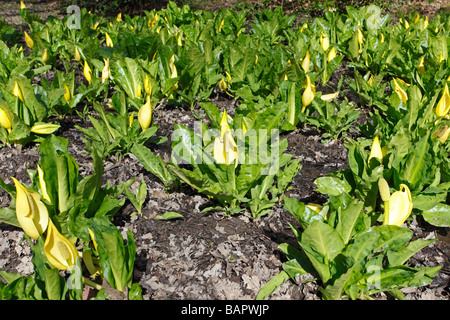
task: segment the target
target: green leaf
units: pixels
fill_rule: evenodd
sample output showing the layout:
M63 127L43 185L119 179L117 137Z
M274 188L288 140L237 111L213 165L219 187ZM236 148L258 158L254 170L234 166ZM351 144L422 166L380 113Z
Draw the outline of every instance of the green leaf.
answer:
M338 210L338 223L336 227L336 230L340 235L345 244L349 243L351 236L355 234L355 229L358 219L363 211L364 203L354 199L348 206L344 207L340 207Z
M407 157L404 169L400 173L400 180L407 182L411 190L420 190L422 186L426 183L429 177L427 175L430 165L433 163L431 155L429 152L430 145L428 141L430 135L430 131L427 132L418 142L414 144Z
M160 156L156 156L150 149L141 144L134 144L130 152L139 160L146 170L147 170L160 179L163 183L165 187L171 187L174 183L174 179L172 175L169 171L165 163Z
M176 212L170 211L171 212L166 212L162 215L157 215L155 218L158 220L168 220L180 218L184 218L184 216Z
M438 227L449 227L450 225L450 205L443 203L438 203L438 204L433 207L433 208L426 210L422 212L422 215L425 220L426 221L431 224Z
M114 81L126 92L128 96L132 98L136 98L136 90L139 83L141 83L141 87L143 91L143 82L141 81L142 71L136 60L128 57L123 58L125 59L118 60L114 63L111 66L112 75L114 76Z
M330 177L323 177L317 178L314 182L317 186L317 192L331 196L337 196L343 193L348 193L351 191L351 187L347 182L340 179L336 177L328 176Z
M327 224L319 221L314 221L301 235L300 245L306 254L323 281L325 283L330 279L331 275L329 262L335 258L340 253L341 253L344 247L344 242L336 230Z
M306 206L304 203L294 198L284 198L284 209L291 213L295 218L300 225L304 228L308 227L312 222L317 221L324 221L324 217L319 214L315 211Z
M45 271L45 289L47 296L49 300L66 300L62 293L65 293L65 280L60 274L58 269L52 268L44 267Z
M421 239L417 239L417 240L410 242L408 246L397 251L388 251L387 255L390 266L399 266L405 263L410 257L423 248L432 243L436 241L436 239L431 239L427 240Z
M41 158L38 164L44 173L44 178L48 194L52 203L59 209L59 212L65 212L68 208L68 200L71 194L74 194L78 185L78 166L73 157L68 152L68 141L61 137L50 135L41 142L39 149L41 152Z
M122 292L130 279L135 258L135 246L133 238L129 231L127 234L127 245L125 246L120 232L108 219L95 217L91 222L91 226L94 233L99 254L99 262L106 279L112 287Z
M289 279L289 275L285 271L281 271L280 273L270 279L260 290L257 295L256 300L263 300L268 296L273 293L276 289Z
M17 227L21 228L16 215L15 211L9 208L3 207L1 207L0 210L0 222L6 223Z

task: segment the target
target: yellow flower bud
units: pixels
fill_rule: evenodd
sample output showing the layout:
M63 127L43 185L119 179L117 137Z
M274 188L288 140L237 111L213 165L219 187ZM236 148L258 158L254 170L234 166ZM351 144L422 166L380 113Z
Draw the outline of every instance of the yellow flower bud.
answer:
M37 165L38 176L42 197L49 202L51 202L50 198L47 192L46 185L44 178L44 173L42 169L41 169L39 165Z
M107 46L109 47L113 47L114 45L112 40L108 33L105 33L106 43Z
M393 79L394 85L394 89L395 91L403 102L404 103L406 103L408 99L407 93L403 90L397 82L396 79Z
M378 185L381 198L383 202L385 202L389 201L390 197L390 193L389 186L387 182L384 178L380 178L378 182Z
M136 89L136 97L140 98L142 93L142 90L141 83L138 83Z
M309 50L307 50L304 58L302 63L302 67L306 74L308 72L310 65L310 61L311 63L310 57Z
M92 71L88 64L86 60L85 59L84 66L84 75L89 84L91 83L92 79Z
M306 76L307 82L305 90L303 93L302 98L302 105L303 103L302 112L303 112L309 104L313 101L315 94L315 86L313 85L312 84L310 79L309 76Z
M60 126L59 124L43 123L39 123L41 124L36 124L31 127L30 131L34 133L41 134L50 134L56 131Z
M111 73L109 63L109 58L105 59L107 60L104 59L104 67L102 71L102 83L103 83L110 78Z
M152 85L149 77L146 73L144 81L144 89L147 95L151 96L152 90Z
M374 81L375 79L373 75L372 74L367 82L371 87L373 87Z
M421 75L423 75L425 71L424 62L424 57L423 55L419 63L418 70Z
M219 82L219 87L222 91L226 91L227 89L227 85L225 81L225 78L222 78Z
M439 117L444 117L449 113L450 107L450 96L448 86L448 85L446 82L444 89L444 91L441 98L438 103L436 107L436 116Z
M383 225L393 225L400 226L404 223L411 213L413 208L412 199L410 191L407 185L403 184L400 184L400 190L393 193L390 197L388 202L388 211L385 210L384 220Z
M8 132L10 132L12 125L10 120L6 112L1 109L0 107L0 125L6 129L7 129Z
M332 47L328 54L328 56L327 61L329 62L333 60L336 56L336 52L335 47Z
M323 50L326 51L328 50L330 44L329 41L328 36L323 32L322 31L320 38L320 43L322 47Z
M363 34L361 30L362 29L358 29L357 32L357 40L360 46L363 44Z
M325 101L330 102L338 97L339 93L339 91L337 91L337 92L329 94L323 95L319 98L321 98L321 100Z
M216 137L214 143L213 156L216 161L216 163L229 165L233 163L235 164L235 167L237 167L238 161L238 149L230 130L228 129L220 137ZM224 112L225 118L227 113Z
M45 65L46 61L47 63L48 57L48 51L49 50L45 49L42 55L42 57L41 57Z
M375 158L379 160L381 164L383 161L383 153L380 145L378 136L375 136L374 140L373 141L368 161L370 161L371 158Z
M28 46L32 49L34 46L34 42L32 38L30 37L26 31L24 31L25 41Z
M75 45L74 58L75 60L79 62L81 61L81 59L79 51L77 47Z
M20 1L20 10L22 10L26 9L26 7L24 3L22 2L24 1Z
M147 102L139 109L138 116L138 120L141 126L141 127L144 131L148 129L150 126L152 118L152 109L150 100L150 96L147 96Z
M22 91L19 86L17 82L18 81L16 81L13 88L13 92L12 93L17 97L23 102L24 102L24 97Z
M64 84L64 88L66 91L64 95L64 97L67 103L69 102L71 98L71 94L69 88L66 84Z
M450 133L450 129L446 124L445 126L435 132L430 136L433 138L438 138L438 139L441 143L442 144L446 142Z

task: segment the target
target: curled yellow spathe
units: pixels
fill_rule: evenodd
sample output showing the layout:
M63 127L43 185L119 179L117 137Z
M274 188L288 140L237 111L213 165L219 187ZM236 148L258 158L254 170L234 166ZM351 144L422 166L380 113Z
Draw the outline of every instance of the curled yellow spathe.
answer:
M30 37L26 31L24 31L24 35L26 44L32 49L34 46L34 42L32 38Z
M450 97L448 85L446 82L442 96L439 101L436 107L436 116L439 117L444 117L449 113L450 107Z
M357 33L357 40L360 46L362 46L364 37L363 38L363 34L360 28L359 30L358 28Z
M371 158L375 158L378 159L382 164L383 158L383 153L380 144L378 136L375 136L374 140L373 141L368 161L370 161Z
M12 126L11 122L6 112L4 111L0 108L0 125L9 131L11 130Z
M22 2L24 1L20 1L20 10L22 10L26 9L26 7L24 3Z
M310 63L311 62L310 57L309 50L307 50L304 58L302 62L302 67L306 74L309 71Z
M81 61L81 59L80 54L78 49L75 45L74 55L74 59L79 62Z
M418 70L421 76L422 75L425 73L424 58L426 56L422 56L421 60L419 61Z
M102 83L103 83L110 78L111 73L109 63L109 58L105 59L104 60L104 67L102 71Z
M323 95L319 98L324 101L330 102L338 97L339 93L339 91L336 92L324 95Z
M113 47L114 45L112 40L108 33L105 33L106 43L107 46L109 47Z
M227 85L225 81L225 78L222 78L219 82L219 87L222 91L226 91L227 89Z
M397 79L393 79L394 85L394 89L397 94L404 104L405 103L406 103L408 99L407 93L403 90L396 80Z
M222 115L221 124L220 122L221 129L221 133L220 137L216 137L214 143L213 156L216 162L216 163L229 165L235 162L235 167L237 167L238 161L238 149L233 137L231 133L231 130L228 124L228 116L225 109Z
M152 109L149 95L147 95L147 100L145 104L139 109L138 116L138 120L142 129L144 131L148 129L151 123L152 117Z
M41 57L42 61L43 59L44 65L48 60L48 51L49 50L45 49Z
M61 234L51 220L49 220L46 239L44 245L44 251L48 261L52 265L58 269L63 270L71 270L76 263L78 255L75 245L68 239Z
M327 61L329 62L333 60L336 56L336 52L335 47L332 47L329 52L328 54Z
M42 197L49 202L51 202L50 198L47 192L46 185L44 178L44 173L42 169L41 169L39 165L37 165L38 176L40 188L41 189Z
M320 37L320 41L319 39L322 48L325 52L327 51L330 45L330 43L327 35L323 32L322 32Z
M400 226L404 223L411 213L413 208L412 199L410 191L407 185L403 184L400 184L400 190L395 192L391 196L390 194L389 200L385 203L385 207L388 203L388 210L385 209L385 212L383 225L393 225Z
M305 90L302 95L302 104L303 104L302 108L302 112L304 112L305 108L313 101L315 94L315 86L313 85L312 84L310 79L309 76L306 76L307 83L306 86Z
M227 131L231 130L230 129L228 122L228 116L226 110L224 110L222 114L221 123L220 121L221 133L222 138L223 136L226 132Z
M450 132L450 127L449 127L446 125L440 129L434 132L431 136L433 139L437 138L440 142L442 144L446 142L449 136Z
M227 130L223 136L215 138L213 154L214 158L218 164L224 164L229 165L233 163L235 164L235 167L237 167L238 161L238 149L230 130Z
M85 59L84 66L84 71L83 69L84 75L89 84L91 83L92 79L92 71L88 64L86 60Z
M151 96L152 90L152 85L149 77L146 73L144 81L144 89L147 95Z
M16 80L16 83L15 81L14 85L12 93L17 97L23 102L24 102L24 97L21 89L19 85Z
M40 200L41 196L39 193L25 188L19 181L12 177L16 188L16 213L17 219L21 227L28 236L34 239L36 239L45 232L48 226L49 217L47 208L44 203Z
M64 95L64 97L67 103L70 101L71 97L71 95L69 87L65 84L64 83L64 88L66 91Z

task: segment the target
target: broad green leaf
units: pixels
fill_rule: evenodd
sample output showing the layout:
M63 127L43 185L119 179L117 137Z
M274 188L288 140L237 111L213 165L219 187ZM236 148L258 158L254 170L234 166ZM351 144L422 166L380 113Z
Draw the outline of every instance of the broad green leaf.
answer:
M343 193L348 193L351 191L351 187L347 182L340 179L336 177L328 176L327 177L323 177L317 178L314 182L317 186L317 192L331 196L337 196Z
M78 172L78 166L73 157L68 152L68 141L61 137L51 135L42 141L39 147L41 154L41 158L38 164L44 173L44 179L46 184L47 192L53 205L59 209L59 212L63 212L69 209L68 204L68 200L71 194L74 194L77 188L79 175Z
M165 187L170 187L173 185L174 181L172 174L169 171L165 163L160 156L156 156L151 150L143 145L139 144L134 144L131 150L131 153L136 156L137 159L141 162L145 169L152 173L162 181Z
M410 242L408 246L397 251L388 251L387 255L390 266L400 266L406 262L410 257L423 248L432 243L436 241L436 239L431 239L427 240L421 239L417 239L417 240Z
M344 247L344 242L335 229L323 222L315 221L310 224L310 226L301 234L300 245L308 257L324 283L325 283L329 280L331 276L329 262L335 258L340 253L341 253Z
M429 177L428 170L433 162L430 152L429 154L430 145L428 141L429 139L430 131L426 132L425 136L421 137L419 141L413 145L413 148L410 152L406 158L405 168L400 172L400 180L407 182L411 190L421 190L420 186L422 186L428 181Z
M357 223L358 219L363 211L364 203L359 201L355 199L346 207L340 207L338 211L338 223L336 227L336 230L340 235L346 245L350 240L352 235L355 234L355 227Z
M15 211L9 208L3 207L1 207L0 210L0 221L20 228L20 225L17 219L17 217Z
M300 225L305 228L315 221L324 221L324 217L308 207L302 202L294 198L284 198L284 209L291 213L295 218Z
M425 220L426 221L431 224L438 227L449 227L450 225L450 205L443 203L438 203L438 204L431 208L422 212L422 215Z
M62 294L66 292L65 284L65 280L60 274L58 269L45 267L45 291L49 300L65 300L65 298Z

